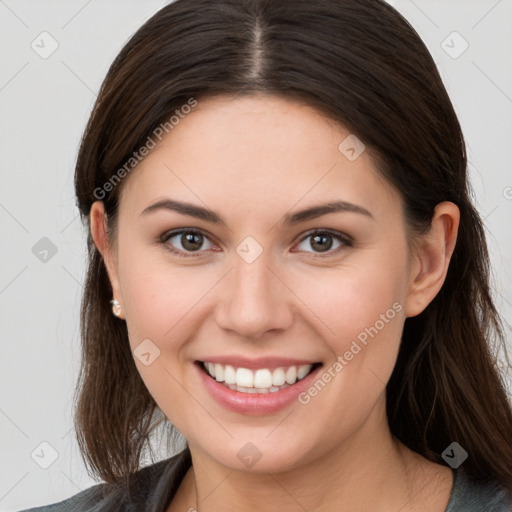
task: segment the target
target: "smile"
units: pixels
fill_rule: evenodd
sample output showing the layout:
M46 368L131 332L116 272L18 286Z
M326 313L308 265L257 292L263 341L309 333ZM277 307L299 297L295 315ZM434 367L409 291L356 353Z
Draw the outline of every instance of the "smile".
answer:
M238 414L258 416L275 413L294 404L298 404L303 407L298 400L298 396L308 388L317 377L323 364L310 359L299 359L269 355L257 358L251 358L241 355L227 354L206 356L201 360L195 360L193 365L196 370L199 380L209 396L223 408Z
M269 393L274 393L291 386L308 376L312 371L322 363L298 365L294 365L272 369L268 368L251 369L240 367L235 367L231 365L208 362L201 362L202 367L207 374L213 379L232 390L244 393L258 393L262 394Z

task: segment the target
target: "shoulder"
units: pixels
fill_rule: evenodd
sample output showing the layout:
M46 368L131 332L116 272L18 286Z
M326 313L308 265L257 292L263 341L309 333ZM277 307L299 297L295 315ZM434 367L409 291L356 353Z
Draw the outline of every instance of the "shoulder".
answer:
M512 499L507 491L494 482L483 482L472 479L461 467L454 471L454 477L453 488L446 512L512 512Z
M188 448L169 459L152 464L141 469L118 484L100 483L84 490L62 501L48 505L22 510L18 512L134 512L145 509L144 505L153 504L169 503L176 491L183 477L191 463L190 452Z

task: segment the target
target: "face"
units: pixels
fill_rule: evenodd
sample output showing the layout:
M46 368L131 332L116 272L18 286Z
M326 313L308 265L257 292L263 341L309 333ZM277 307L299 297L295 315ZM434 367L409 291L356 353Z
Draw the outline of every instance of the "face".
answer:
M393 188L376 173L367 149L355 159L342 143L351 133L305 104L275 97L249 96L233 99L218 97L201 100L126 179L122 186L117 232L109 268L114 294L122 305L138 371L158 405L196 451L226 467L254 471L278 471L293 468L341 449L360 432L375 433L385 430L385 387L396 361L410 287L411 262L401 197ZM298 212L342 201L338 211ZM193 205L194 209L176 211L170 201ZM216 378L208 375L201 362L216 363L209 366ZM201 209L212 211L199 217L189 214ZM222 379L242 388L231 390Z

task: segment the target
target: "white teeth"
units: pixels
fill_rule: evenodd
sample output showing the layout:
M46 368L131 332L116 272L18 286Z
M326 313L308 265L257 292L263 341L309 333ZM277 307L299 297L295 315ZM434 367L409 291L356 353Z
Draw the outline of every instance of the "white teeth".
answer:
M223 382L224 380L224 369L222 365L220 364L216 364L214 365L215 371L215 377L218 382Z
M303 365L299 367L297 371L297 378L298 380L302 380L309 372L312 366L313 365Z
M269 369L260 369L255 372L254 378L254 382L253 386L256 388L269 388L273 385L272 374Z
M224 379L226 384L236 384L236 370L230 365L226 365L224 369Z
M256 388L252 388L240 387L233 384L226 386L233 390L235 390L241 392L264 394L266 394L275 392L290 386L287 384L278 387L277 386L273 386L270 388L264 388L260 389Z
M295 383L297 378L297 371L295 366L294 366L287 368L285 375L285 379L287 383L291 385Z
M275 370L274 371L272 375L272 382L273 386L280 386L284 384L285 384L285 373L283 368L279 368Z
M253 387L254 379L254 375L252 371L248 369L244 368L238 368L236 371L236 385L240 387L244 387L251 388Z
M273 370L264 368L253 371L246 368L235 368L230 365L206 362L204 365L211 377L217 381L222 382L227 386L238 391L249 393L263 393L274 392L294 384L308 375L312 368L311 364L296 366L291 366L287 368L280 367Z

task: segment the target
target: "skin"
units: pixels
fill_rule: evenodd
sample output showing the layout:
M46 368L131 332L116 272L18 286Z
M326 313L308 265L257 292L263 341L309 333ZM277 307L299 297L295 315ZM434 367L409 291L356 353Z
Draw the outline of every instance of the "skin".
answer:
M337 147L351 133L305 104L272 96L216 97L205 98L184 118L122 183L116 238L108 244L102 201L93 204L90 216L91 234L105 261L115 297L120 302L133 351L146 338L157 346L161 354L147 367L134 357L139 373L163 412L187 439L194 462L167 511L185 511L192 507L202 511L316 511L349 510L396 511L445 511L452 486L452 469L430 462L404 446L391 435L386 417L385 387L394 368L405 318L420 314L440 290L455 246L460 210L450 201L437 205L429 234L411 242L399 193L375 171L368 149L352 162ZM325 369L348 350L358 334L374 324L395 302L403 307L321 392L306 404L296 403L274 414L253 417L228 411L213 400L198 378L192 363L207 356L237 353L253 357L268 355L300 358L323 362ZM288 228L279 223L285 214L334 200L345 200L368 209L372 217L352 212L331 213ZM141 215L142 210L165 197L208 207L226 220L226 227L166 210ZM178 235L163 243L156 242L163 233L180 227L204 230L203 243L195 253ZM307 235L313 228L333 230L350 236L355 243L351 247L331 237L332 247L325 253ZM252 264L241 258L235 249L249 235L264 249ZM263 454L258 462L247 469L236 454L249 441ZM189 258L173 255L165 246L191 254Z

